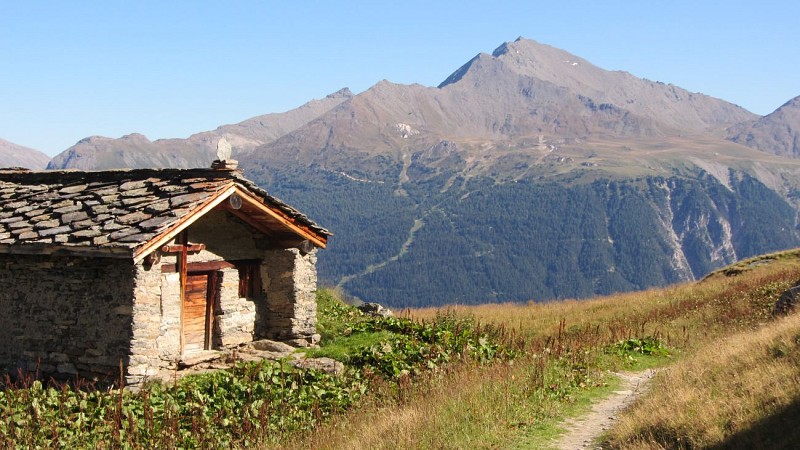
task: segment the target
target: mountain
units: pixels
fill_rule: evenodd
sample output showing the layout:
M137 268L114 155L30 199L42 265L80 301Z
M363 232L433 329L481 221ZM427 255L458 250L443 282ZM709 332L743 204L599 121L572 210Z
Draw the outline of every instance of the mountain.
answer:
M728 129L728 139L768 153L796 158L800 158L800 95L789 101L772 113L759 119L738 124Z
M261 115L233 125L223 125L212 131L197 133L186 139L163 139L151 141L141 134L135 133L116 139L98 136L94 136L83 139L54 158L48 165L48 169L62 169L66 168L89 169L166 167L188 168L195 167L207 167L215 157L217 140L223 136L238 149L250 149L269 142L298 128L354 95L346 88L319 100L313 100L293 110L283 113Z
M731 103L670 85L638 78L628 73L607 71L562 50L521 38L502 45L491 54L480 53L435 87L396 84L383 80L359 95L346 94L268 137L233 145L246 176L305 211L336 233L328 249L319 255L320 279L358 297L397 306L537 300L588 296L669 284L701 277L710 271L747 256L800 245L797 219L800 201L800 160L771 155L719 137L735 124L757 121L759 117ZM122 148L118 163L127 155L122 139L105 144L107 149ZM219 133L208 136L210 149Z
M27 147L21 146L5 140L0 139L0 167L25 167L31 169L41 169L45 167L49 160L48 156L41 152Z
M312 161L334 164L336 157L345 157L345 168L349 166L348 152L318 152L318 149L349 149L373 155L403 153L402 148L432 148L444 140L456 145L464 153L489 159L492 166L498 159L542 157L541 149L592 138L657 138L701 131L753 119L758 117L735 105L700 94L694 94L671 85L639 79L627 73L606 71L568 53L528 40L520 40L504 44L491 55L479 54L449 77L436 89L417 85L405 86L383 81L314 121L259 149L265 161L306 163ZM501 150L484 155L486 144Z

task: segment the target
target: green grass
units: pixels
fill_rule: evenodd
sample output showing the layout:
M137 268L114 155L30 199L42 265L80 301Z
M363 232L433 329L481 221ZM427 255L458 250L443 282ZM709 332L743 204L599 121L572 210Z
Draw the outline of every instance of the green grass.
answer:
M356 308L343 302L335 292L329 289L320 289L317 293L317 300L318 318L317 329L321 336L320 348L307 350L306 354L310 357L329 357L348 364L352 355L360 354L362 351L383 341L394 337L395 333L384 330L375 331L353 330L355 326L370 319Z
M306 351L307 357L329 357L345 363L349 362L351 355L358 354L363 350L378 344L382 341L389 340L397 335L389 331L379 331L377 332L358 332L345 336L341 336L333 337L327 340L322 340L320 349L313 349Z

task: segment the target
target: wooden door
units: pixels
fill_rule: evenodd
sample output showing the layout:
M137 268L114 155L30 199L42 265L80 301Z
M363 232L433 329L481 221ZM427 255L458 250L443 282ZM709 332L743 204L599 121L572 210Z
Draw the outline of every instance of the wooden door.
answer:
M184 353L190 353L210 349L212 345L213 315L213 290L214 273L191 273L187 274L185 298L183 309L183 333Z

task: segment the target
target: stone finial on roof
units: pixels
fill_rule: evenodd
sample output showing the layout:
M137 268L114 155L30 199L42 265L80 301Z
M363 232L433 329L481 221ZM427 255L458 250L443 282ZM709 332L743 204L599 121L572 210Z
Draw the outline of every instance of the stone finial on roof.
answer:
M221 170L235 170L238 166L238 161L231 159L232 148L230 143L222 136L217 143L217 155L218 159L212 162L212 169Z
M226 137L221 137L217 144L217 156L220 161L226 161L231 159L232 148L229 142L224 138Z

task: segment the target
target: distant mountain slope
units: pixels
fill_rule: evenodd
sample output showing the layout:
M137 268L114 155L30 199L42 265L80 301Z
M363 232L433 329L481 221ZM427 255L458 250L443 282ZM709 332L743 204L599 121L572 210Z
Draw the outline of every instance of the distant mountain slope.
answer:
M772 113L756 120L735 125L728 130L728 139L771 154L796 158L800 158L800 95L789 101Z
M90 169L168 167L186 168L197 167L207 167L214 158L217 140L224 135L237 152L270 142L278 137L294 130L352 97L352 93L345 88L320 100L313 100L300 107L284 113L268 114L251 118L237 124L221 126L212 131L198 133L186 139L165 139L151 141L141 134L135 133L116 139L98 136L87 137L52 159L47 168L52 169L74 168L79 169Z
M329 250L320 255L321 277L359 297L401 306L576 297L662 285L695 278L743 256L800 244L796 222L797 206L789 196L799 184L800 166L717 138L724 127L758 117L735 105L670 85L640 79L624 72L608 72L563 51L522 39L503 45L491 55L479 54L436 88L383 81L287 135L242 155L247 174L280 196L291 199L337 233Z
M50 158L45 154L37 150L15 144L6 140L0 139L0 167L25 167L31 169L41 169L45 168Z
M455 72L437 88L414 85L400 85L383 81L292 132L272 142L253 149L247 159L260 165L303 164L315 163L333 170L354 169L354 156L361 159L385 156L398 160L417 151L436 148L447 141L450 161L439 163L461 165L454 170L487 173L503 170L510 160L528 166L546 156L553 148L605 138L616 139L662 138L727 126L758 117L737 106L705 95L690 93L675 86L643 80L622 72L608 72L566 52L525 39L504 44L491 55L481 53Z

